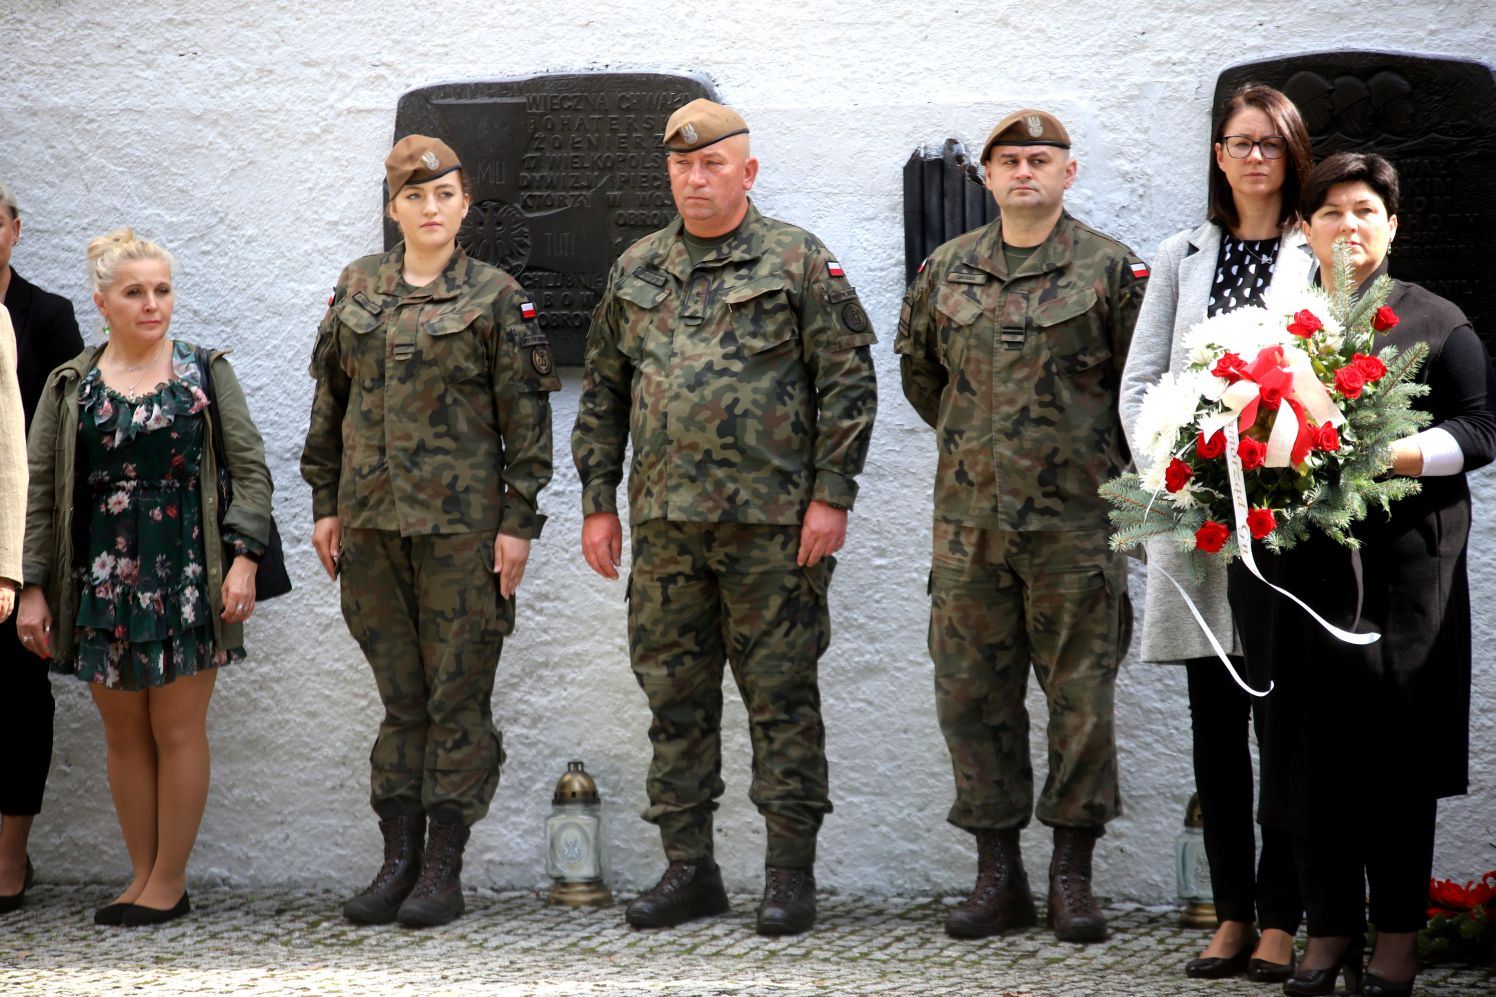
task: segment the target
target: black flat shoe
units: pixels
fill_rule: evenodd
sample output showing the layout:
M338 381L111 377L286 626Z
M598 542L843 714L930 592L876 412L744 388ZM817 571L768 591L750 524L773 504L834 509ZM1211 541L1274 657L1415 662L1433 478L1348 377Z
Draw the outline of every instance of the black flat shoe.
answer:
M191 907L186 890L176 905L168 910L164 910L137 905L131 905L122 913L121 924L127 927L145 926L165 923L183 916L190 912Z
M110 904L96 909L93 916L94 923L98 925L111 926L119 926L123 924L123 917L125 912L134 906L130 903L119 902Z
M1185 965L1185 975L1192 978L1215 979L1227 978L1239 975L1247 968L1250 956L1256 945L1256 939L1248 939L1237 953L1229 957L1204 957L1191 960Z
M34 870L28 855L26 866L26 871L21 889L18 893L10 895L0 895L0 914L16 910L24 906L26 893L34 881Z
M1281 964L1255 958L1251 958L1248 962L1245 976L1252 981L1262 983L1283 983L1292 977L1295 966L1293 960L1286 964Z

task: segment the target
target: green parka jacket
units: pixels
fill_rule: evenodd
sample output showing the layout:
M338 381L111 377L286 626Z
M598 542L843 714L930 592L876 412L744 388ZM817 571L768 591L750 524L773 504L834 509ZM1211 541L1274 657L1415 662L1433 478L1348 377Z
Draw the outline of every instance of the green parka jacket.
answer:
M80 596L71 570L75 559L73 510L76 469L79 382L97 363L104 346L90 346L49 375L34 415L28 439L29 483L23 563L24 585L44 588L52 618L51 652L57 660L71 660L74 653L74 632ZM203 409L207 422L200 478L206 571L215 649L226 650L243 647L243 624L222 621L222 584L226 568L220 536L216 465L212 445L212 419L221 418L225 451L233 483L233 502L223 515L224 526L264 544L269 540L272 482L265 462L263 441L252 420L241 387L223 351L214 350L211 371L217 405Z

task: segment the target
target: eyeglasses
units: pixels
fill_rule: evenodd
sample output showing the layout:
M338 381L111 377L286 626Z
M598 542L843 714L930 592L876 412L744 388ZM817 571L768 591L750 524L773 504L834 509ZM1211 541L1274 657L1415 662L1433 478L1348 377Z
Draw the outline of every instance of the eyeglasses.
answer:
M1256 141L1245 135L1231 135L1222 137L1221 143L1230 157L1236 159L1243 159L1248 157L1254 147L1259 148L1263 158L1270 160L1281 158L1287 150L1288 145L1287 140L1279 136L1272 136Z

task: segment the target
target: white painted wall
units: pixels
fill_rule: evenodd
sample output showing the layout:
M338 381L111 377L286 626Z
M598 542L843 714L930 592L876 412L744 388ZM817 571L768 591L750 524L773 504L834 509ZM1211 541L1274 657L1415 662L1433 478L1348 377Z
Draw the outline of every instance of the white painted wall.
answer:
M1082 170L1069 202L1075 214L1150 254L1161 239L1202 214L1209 103L1218 71L1240 61L1343 46L1491 58L1496 26L1475 0L1337 9L1297 2L1202 5L1170 0L1142 7L1048 2L1027 5L870 3L493 3L137 1L125 15L93 3L11 0L0 35L0 172L23 200L24 233L14 263L29 279L72 298L89 333L97 332L82 265L86 239L126 222L171 247L180 263L176 335L236 350L234 361L266 438L297 594L264 606L249 627L250 660L222 675L211 717L215 782L192 869L195 878L239 884L363 883L377 861L377 833L367 804L366 758L379 713L375 689L310 548L310 500L296 468L313 385L304 372L315 329L340 267L381 244L375 208L398 96L429 82L581 70L701 72L749 119L763 167L756 200L766 212L808 226L838 252L877 325L882 406L862 493L832 594L835 637L821 670L836 811L823 828L819 879L828 889L864 894L966 890L974 864L968 837L943 822L952 794L948 758L936 723L925 643L933 437L902 399L891 345L903 286L900 170L913 148L954 135L972 145L1008 110L1034 103L1054 110L1073 134ZM475 829L465 875L470 883L527 888L544 882L541 830L554 780L574 757L597 775L609 811L616 884L626 890L651 882L662 866L655 830L641 821L648 712L627 665L622 587L592 575L579 556L579 483L568 456L580 376L572 370L555 400L557 478L542 499L552 519L522 588L518 630L504 651L495 703L510 759L492 815ZM1192 784L1183 673L1131 660L1118 683L1118 724L1126 811L1098 850L1100 891L1157 903L1173 896L1172 846ZM48 879L118 881L128 872L107 791L100 723L80 683L58 680L57 744L49 795L33 836L37 866ZM1496 865L1496 688L1490 607L1496 584L1491 515L1496 479L1476 474L1478 527L1471 549L1477 616L1472 795L1443 806L1436 871L1463 880ZM747 798L748 750L743 710L730 693L719 852L732 889L758 889L764 834ZM1029 831L1030 866L1043 873L1048 836Z

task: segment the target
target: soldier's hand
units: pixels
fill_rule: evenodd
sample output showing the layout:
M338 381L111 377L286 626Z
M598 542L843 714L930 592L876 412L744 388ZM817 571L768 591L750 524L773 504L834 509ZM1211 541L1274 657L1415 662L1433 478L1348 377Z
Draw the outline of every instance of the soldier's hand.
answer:
M620 563L622 533L620 520L615 512L596 512L585 516L582 532L582 549L586 561L596 573L610 579L618 579L617 567Z
M499 574L500 593L504 599L511 598L519 586L524 574L531 547L531 541L499 533L496 539L494 550L494 573Z
M341 556L341 532L340 521L337 516L328 516L316 519L312 541L320 561L329 578L336 579L338 571L338 562Z
M835 508L824 502L813 499L808 506L802 526L797 564L802 567L814 566L823 558L840 550L845 540L847 517L847 511Z

